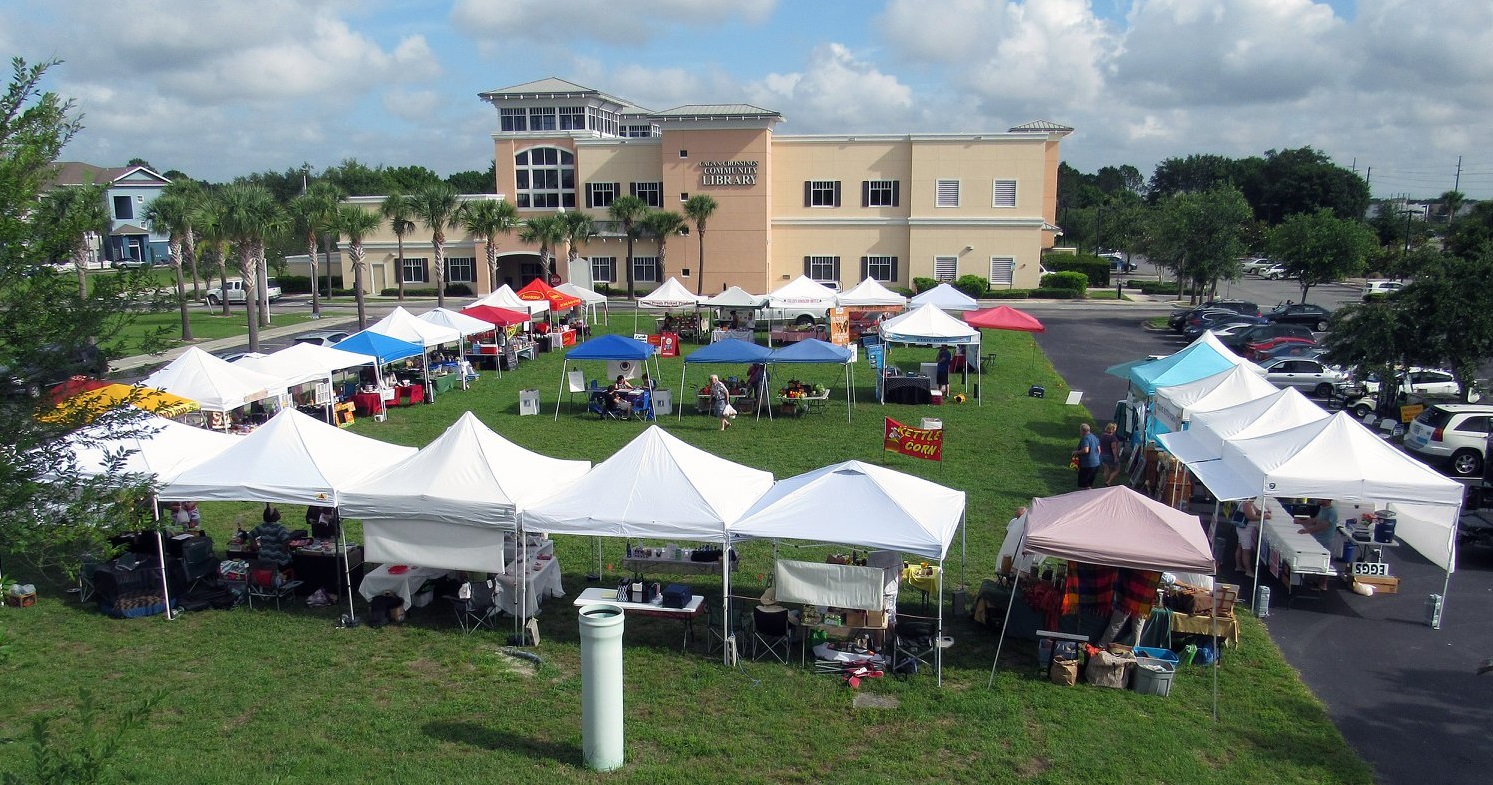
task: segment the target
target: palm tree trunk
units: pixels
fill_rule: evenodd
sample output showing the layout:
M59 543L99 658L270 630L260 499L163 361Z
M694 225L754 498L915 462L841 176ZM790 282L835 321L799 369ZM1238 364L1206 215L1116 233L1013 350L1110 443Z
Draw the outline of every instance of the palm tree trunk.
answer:
M229 304L227 280L227 265L228 261L225 255L220 251L218 256L219 262L221 303L222 309L221 311L222 315L227 316L231 313Z
M199 281L197 253L195 237L195 231L188 225L184 237L184 258L190 262L192 285L192 302L200 300L201 295Z
M240 252L239 267L244 289L249 348L251 352L259 352L259 334L257 288L257 266L252 248L246 248ZM223 299L226 305L228 294L225 287Z
M496 266L497 254L497 248L494 236L489 236L486 242L485 251L491 279L490 292L495 291L498 287L498 271Z
M188 342L193 341L190 319L189 303L186 297L185 282L183 267L182 250L180 242L175 242L168 245L168 253L171 260L175 275L177 295L181 321L181 341Z
M405 300L405 283L403 269L404 259L403 236L397 234L397 249L398 257L396 260L396 270L395 270L398 292L398 300L401 302Z
M438 234L433 240L435 275L434 274L437 292L438 307L445 308L445 290L446 286L444 262L444 238Z
M699 259L697 269L697 287L696 296L703 296L704 269L705 263L704 246L705 232L703 227L697 227L697 231L699 254Z
M627 295L629 299L636 299L635 288L633 263L634 241L630 234L627 240L626 268Z
M321 311L319 296L320 283L319 278L318 251L315 232L310 232L307 237L310 278L312 301L312 312L313 318L319 318Z
M255 282L258 287L256 305L258 320L260 327L271 327L267 282L267 259L265 258L264 245L262 241L256 241L254 245L256 277Z
M86 271L87 263L87 255L85 251L74 251L73 260L77 274L79 297L80 300L86 300L87 296Z
M355 296L357 309L359 330L365 329L367 322L366 307L364 287L365 273L364 267L365 263L364 250L360 242L352 245L350 252L352 256L355 279Z

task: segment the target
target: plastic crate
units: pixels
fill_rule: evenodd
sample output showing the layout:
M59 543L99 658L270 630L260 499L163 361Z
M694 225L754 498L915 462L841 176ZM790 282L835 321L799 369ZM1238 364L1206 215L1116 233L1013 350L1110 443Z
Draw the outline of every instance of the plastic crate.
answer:
M1168 697L1176 669L1176 662L1147 657L1137 657L1134 671L1133 688L1136 693L1164 696Z

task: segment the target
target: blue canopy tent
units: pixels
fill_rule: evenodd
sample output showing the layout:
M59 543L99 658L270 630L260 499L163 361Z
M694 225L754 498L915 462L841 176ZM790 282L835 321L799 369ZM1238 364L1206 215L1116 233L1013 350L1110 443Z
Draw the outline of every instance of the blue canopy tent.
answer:
M1188 383L1229 370L1236 366L1243 365L1258 368L1221 343L1211 332L1205 332L1201 337L1185 348L1167 357L1153 360L1141 360L1118 364L1107 369L1106 373L1128 379L1131 398L1147 401L1147 423L1142 442L1149 442L1156 433L1171 430L1151 416L1149 405L1158 387L1167 387Z
M614 334L607 334L589 340L567 353L564 361L556 402L555 417L557 421L560 407L560 399L565 395L569 361L611 361L621 363L641 363L646 373L647 359L654 357L654 369L652 378L656 380L660 378L656 348L645 342Z
M771 349L754 343L738 339L728 338L706 346L684 357L684 366L681 372L681 398L686 390L685 381L688 365L692 363L737 364L765 364L773 353ZM762 377L757 399L761 401L765 395L766 373ZM681 400L677 419L682 420L683 402Z
M783 363L842 364L845 370L847 410L847 423L851 420L853 397L853 374L852 353L849 349L816 339L805 339L772 351L767 360L768 365Z
M354 334L334 345L334 347L342 350L376 357L378 366L384 366L402 359L422 355L425 350L421 345L366 330Z

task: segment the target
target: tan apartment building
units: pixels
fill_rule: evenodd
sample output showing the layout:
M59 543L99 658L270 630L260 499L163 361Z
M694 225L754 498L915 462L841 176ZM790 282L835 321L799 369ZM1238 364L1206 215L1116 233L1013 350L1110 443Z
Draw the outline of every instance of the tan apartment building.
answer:
M1038 121L997 133L789 135L774 132L786 119L777 112L744 104L684 106L653 112L593 89L552 78L480 94L499 114L494 135L497 196L514 202L522 219L576 209L592 215L600 232L577 251L584 260L573 272L565 263L565 249L558 249L560 277L584 283L626 285L626 241L607 213L618 196L635 195L651 208L681 212L690 195L709 194L719 205L707 222L702 270L700 244L691 221L687 235L667 239L664 264L659 265L658 240L644 235L633 246L635 288L646 292L671 275L709 295L733 284L762 294L801 274L849 288L869 276L891 286L911 287L916 276L951 281L966 274L989 278L992 288L1035 288L1042 253L1054 244L1059 142L1072 128ZM448 231L448 280L470 282L477 293L490 291L493 280L518 287L543 273L537 249L502 237L496 279L487 270L481 242ZM366 244L373 288L394 288L399 273L414 287L430 281L428 230L406 236L404 264L397 264L392 234L385 228Z

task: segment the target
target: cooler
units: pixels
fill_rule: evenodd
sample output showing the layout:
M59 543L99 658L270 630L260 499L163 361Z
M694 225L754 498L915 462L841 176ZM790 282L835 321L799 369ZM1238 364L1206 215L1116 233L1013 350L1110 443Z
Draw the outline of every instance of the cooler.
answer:
M656 415L667 415L672 413L672 394L670 389L655 389L652 394L652 399L654 411Z
M537 389L523 389L519 391L519 416L537 415L540 413L540 391Z

